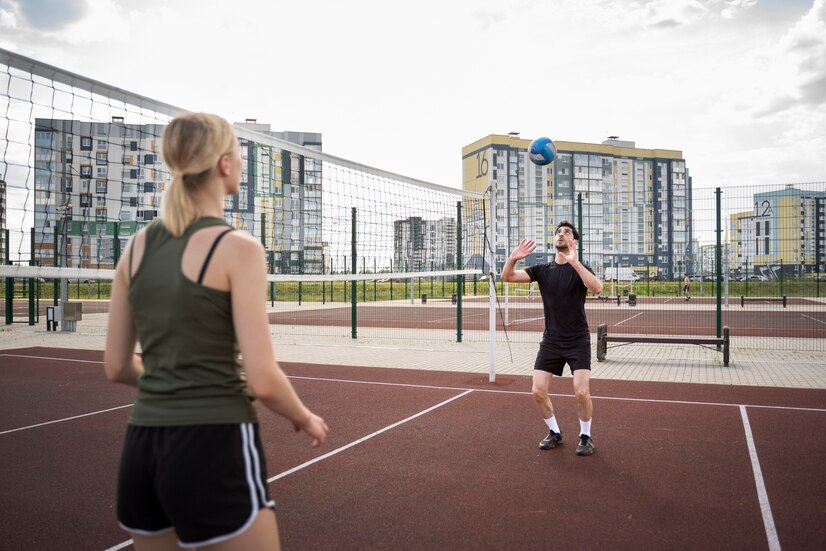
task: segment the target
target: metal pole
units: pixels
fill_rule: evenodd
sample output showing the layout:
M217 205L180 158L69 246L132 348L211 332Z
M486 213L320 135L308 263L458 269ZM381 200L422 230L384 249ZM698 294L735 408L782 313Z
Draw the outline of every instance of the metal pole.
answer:
M5 315L5 322L8 326L13 323L13 305L14 283L14 278L6 278ZM5 253L4 264L9 265L11 264L10 257L10 229L4 229L4 249Z
M36 287L36 280L33 278L29 278L29 292L28 296L29 322L30 326L35 324L35 296L34 292ZM31 227L30 246L30 266L36 266L35 253L35 228Z
M717 268L716 267L717 291L717 339L723 335L723 308L722 301L723 273L722 256L723 248L722 241L723 237L722 214L720 203L722 192L720 188L716 188L713 194L717 196L717 246L715 252Z
M357 246L356 242L357 236L357 210L354 206L351 210L352 214L352 226L351 230L352 236L351 241L352 273L357 274ZM357 283L354 278L351 283L351 338L356 340L357 336Z
M462 342L462 300L464 285L464 275L457 275L457 287L456 291L457 299L457 342ZM462 205L461 201L457 201L457 219L456 230L457 238L456 269L459 270L462 268Z
M583 193L579 192L577 201L578 211L577 220L578 228L578 232L581 237L583 235L582 224L583 215L582 214L582 194ZM583 244L581 239L578 244L578 251L579 261L582 262L583 258Z
M490 211L489 232L490 238L489 242L490 246L490 261L488 274L489 282L489 382L495 382L495 362L496 340L496 257L495 253L496 243L495 189L491 186L489 195L490 205Z

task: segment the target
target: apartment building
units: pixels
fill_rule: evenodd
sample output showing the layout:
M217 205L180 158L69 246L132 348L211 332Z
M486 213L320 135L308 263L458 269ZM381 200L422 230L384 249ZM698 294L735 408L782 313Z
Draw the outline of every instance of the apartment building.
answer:
M553 233L557 224L565 218L580 227L585 261L601 276L608 267L629 267L644 277L647 272L652 278L677 279L694 270L693 232L691 210L691 180L681 151L637 148L634 142L621 140L614 135L599 144L555 140L558 151L557 160L546 167L531 163L526 152L531 140L512 133L508 135L490 135L463 147L463 189L494 194L494 247L498 272L511 251L523 238L537 241L537 249L526 263L548 262L554 257Z
M160 159L163 124L127 124L117 117L108 123L86 122L70 120L35 119L35 257L43 265L112 268L130 236L159 216L162 194L171 179ZM275 273L321 273L323 254L321 235L321 162L271 146L268 140L241 139L243 170L239 193L227 198L224 217L235 227L263 237L262 242L269 253L271 264ZM247 121L241 127L321 151L321 135L298 132L270 132L269 126Z
M729 218L729 263L736 276L758 275L768 279L777 279L783 274L799 277L809 273L826 273L826 191L804 190L792 184L778 190L753 194L752 209L732 214Z
M394 236L393 261L394 271L423 271L456 269L456 218L446 217L436 220L427 220L417 216L402 219L394 221Z

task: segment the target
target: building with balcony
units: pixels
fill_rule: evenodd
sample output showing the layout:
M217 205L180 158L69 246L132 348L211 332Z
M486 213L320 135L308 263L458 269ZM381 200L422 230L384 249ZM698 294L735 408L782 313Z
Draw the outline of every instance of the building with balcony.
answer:
M599 144L562 141L555 141L559 156L548 166L537 166L529 160L527 149L531 141L513 133L506 135L490 135L463 147L463 189L496 194L493 206L495 231L493 241L498 272L514 247L523 239L532 239L537 242L537 250L525 261L529 264L547 262L554 258L553 233L558 222L567 219L581 228L583 259L600 277L608 267L629 267L642 276L664 279L680 279L684 273L694 272L693 230L691 220L691 180L681 151L637 148L634 142L619 140L615 135Z

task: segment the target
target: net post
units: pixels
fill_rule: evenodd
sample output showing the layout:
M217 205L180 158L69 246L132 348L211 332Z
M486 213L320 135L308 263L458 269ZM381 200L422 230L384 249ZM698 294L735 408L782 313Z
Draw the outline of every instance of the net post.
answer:
M354 276L357 272L357 245L356 241L357 237L357 211L356 207L352 207L351 212L352 212L351 231L352 235L351 244L351 269ZM357 283L354 278L351 282L351 339L357 339Z
M457 275L456 301L457 311L457 342L462 343L462 298L464 286L464 275ZM462 201L457 201L457 219L456 233L457 237L456 262L456 269L462 269Z
M495 383L495 377L496 328L496 260L495 245L489 241L490 253L490 261L488 273L489 282L489 383ZM495 199L495 189L491 189L489 196L490 204L489 234L495 242L496 228Z

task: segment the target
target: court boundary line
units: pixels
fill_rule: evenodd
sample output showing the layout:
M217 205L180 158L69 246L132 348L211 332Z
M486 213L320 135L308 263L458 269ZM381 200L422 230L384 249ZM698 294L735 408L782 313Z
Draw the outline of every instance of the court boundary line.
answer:
M427 385L411 383L396 383L381 381L364 381L347 379L288 375L289 379L346 383L357 384L369 384L383 386L392 386L455 391L470 391L484 393L496 393L530 395L530 391L519 391L495 389ZM826 408L814 408L794 406L779 406L756 404L744 404L700 401L618 397L593 395L591 399L600 400L631 401L638 402L651 403L737 407L747 407L767 409L777 409L793 411L802 411L822 413L826 412ZM0 436L10 433L56 423L73 420L84 417L112 411L131 406L135 404L128 404L111 408L31 425L0 431ZM10 356L22 358L54 360L58 361L92 363L102 364L102 361L82 360L69 358L20 355L0 353L0 356ZM573 397L569 394L548 393L553 397Z
M636 318L642 315L643 315L644 312L639 312L639 313L635 315L622 320L613 325L615 326L615 327L621 324Z
M756 487L757 494L769 548L772 551L780 551L781 547L774 522L768 495L763 478L758 456L746 408L742 404L739 408L744 429Z
M734 407L746 407L768 409L775 409L795 411L804 411L820 413L826 413L826 408L813 408L797 406L784 406L753 404L746 404L681 400L671 400L665 399L601 396L592 394L592 399L599 400L629 401L634 402L691 405ZM523 391L477 388L428 385L409 383L398 383L379 381L365 381L345 379L288 375L289 379L360 384L368 384L382 386L393 386L440 390L464 391L468 390L480 393L489 393L531 395L531 391ZM574 398L574 394L548 393L552 397L563 397Z
M68 421L90 416L101 414L133 406L135 404L131 403L106 409L77 415L60 419L48 421L31 425L16 428L3 431L0 431L0 436L11 433L36 428L47 425Z

